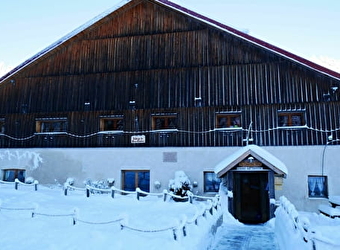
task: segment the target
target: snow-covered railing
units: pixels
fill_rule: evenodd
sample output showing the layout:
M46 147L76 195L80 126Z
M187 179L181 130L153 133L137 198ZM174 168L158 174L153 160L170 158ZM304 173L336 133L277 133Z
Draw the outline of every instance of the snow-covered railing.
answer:
M30 186L34 187L35 192L36 191L38 190L38 186L39 182L36 180L33 181L33 183L26 183L19 181L21 180L15 179L15 181L13 182L5 181L1 181L0 179L0 184L13 185L14 183L14 187L17 191L19 186L19 185L24 186Z
M127 224L128 219L125 219L120 222L122 231L125 228L134 231L148 233L153 233L167 231L172 231L173 233L174 240L178 240L178 239L182 234L183 238L187 236L187 229L189 225L194 224L195 226L199 226L198 222L199 218L207 218L207 210L211 216L215 216L214 215L218 216L214 211L215 209L215 211L219 210L219 199L216 195L215 202L211 202L211 200L208 200L206 205L202 206L200 210L198 209L193 217L189 219L184 215L181 216L181 218L177 224L178 225L169 226L169 227L149 229L133 227L133 226Z
M188 226L191 225L199 226L198 220L201 218L207 218L208 214L211 216L217 216L219 215L213 211L219 211L219 196L213 197L213 201L209 199L205 204L201 204L192 218L188 219L186 215L181 216L177 223L173 223L173 225L166 226L162 228L139 228L135 226L129 224L128 215L124 214L118 216L116 219L107 221L89 221L79 218L79 213L77 207L73 211L61 213L51 213L41 212L37 204L33 207L11 207L3 206L1 199L0 202L0 210L25 211L31 211L31 218L42 217L65 217L72 218L72 224L75 225L78 223L93 224L103 225L116 223L120 225L120 230L126 229L138 232L147 233L155 233L160 232L171 231L173 236L174 240L178 240L180 236L186 237L187 235ZM142 194L147 193L145 192L141 192ZM153 194L156 195L162 195L160 194ZM86 186L86 190L89 188ZM103 190L97 189L99 191ZM85 188L81 190L85 190Z
M285 250L291 249L291 246L294 245L295 249L307 250L311 250L340 249L340 245L333 242L329 239L322 237L315 232L311 228L310 222L308 218L300 216L295 207L286 197L282 196L280 199L280 205L275 213L276 217L275 224L276 222L276 231L280 249Z
M173 194L173 192L169 192L165 190L164 189L162 193L154 193L146 192L137 187L135 191L127 191L120 189L117 188L113 186L110 188L105 189L93 187L87 184L85 188L81 188L75 187L73 186L68 183L64 183L64 195L66 196L68 195L68 191L80 191L86 193L86 197L90 197L91 193L97 193L106 194L111 193L111 198L115 198L116 191L117 192L127 195L128 194L132 194L136 195L137 200L139 200L141 196L152 196L163 197L163 200L166 201L168 197L175 198L179 200L185 201L188 200L191 204L193 201L193 199L209 200L213 201L212 200L216 199L216 195L215 197L209 196L201 196L195 195L189 191L187 196L181 196Z

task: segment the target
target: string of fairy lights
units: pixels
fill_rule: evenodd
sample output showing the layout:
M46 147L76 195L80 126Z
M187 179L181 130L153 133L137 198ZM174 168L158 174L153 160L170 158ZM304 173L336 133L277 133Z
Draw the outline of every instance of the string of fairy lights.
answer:
M223 133L235 133L239 132L254 133L265 133L274 131L279 130L297 130L306 129L317 132L324 133L328 134L336 132L340 130L340 128L332 129L328 130L326 129L322 129L314 128L307 125L303 126L277 127L265 129L258 129L256 130L249 128L248 129L240 127L241 128L219 128L202 131L193 131L174 129L153 130L129 131L100 131L85 135L78 135L73 133L65 132L49 132L35 133L29 136L25 137L20 137L22 138L12 136L5 133L0 133L0 138L3 137L10 138L8 139L19 141L24 141L29 140L37 136L52 136L65 135L76 138L88 138L100 135L113 135L130 134L132 135L154 133L154 134L158 133L162 134L171 133L176 133L199 134L207 134L216 132Z

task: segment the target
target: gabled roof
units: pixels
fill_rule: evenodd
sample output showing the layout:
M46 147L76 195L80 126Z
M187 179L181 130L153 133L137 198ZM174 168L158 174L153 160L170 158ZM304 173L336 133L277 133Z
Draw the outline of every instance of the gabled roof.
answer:
M264 41L244 33L238 30L207 17L200 14L177 4L167 0L145 0L148 1L155 2L167 7L169 7L184 14L229 33L241 38L247 41L257 45L289 59L307 67L336 79L340 81L340 73L336 72L324 67L310 61L294 54L275 46ZM117 5L86 23L57 41L32 57L27 60L0 78L0 82L8 78L20 70L24 68L33 62L78 34L88 28L95 23L114 12L121 7L131 2L140 0L123 0Z
M222 176L233 168L239 163L243 160L250 155L252 156L272 170L277 174L287 176L288 172L287 168L284 163L264 149L256 145L249 145L240 149L226 158L217 165L214 170L218 177Z

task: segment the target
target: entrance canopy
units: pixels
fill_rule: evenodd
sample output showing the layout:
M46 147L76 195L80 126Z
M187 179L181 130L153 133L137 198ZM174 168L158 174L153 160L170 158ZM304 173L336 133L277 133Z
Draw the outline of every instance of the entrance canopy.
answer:
M272 170L277 174L282 175L285 177L287 176L288 172L287 168L284 163L264 149L258 146L254 145L249 145L244 147L232 154L216 165L215 170L214 170L218 177L222 177L222 176L233 168L248 156L252 156Z

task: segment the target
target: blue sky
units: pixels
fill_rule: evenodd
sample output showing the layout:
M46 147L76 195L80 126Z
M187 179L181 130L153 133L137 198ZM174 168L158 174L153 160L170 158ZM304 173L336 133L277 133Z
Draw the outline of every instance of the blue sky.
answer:
M248 31L250 35L254 36L308 59L314 56L324 56L340 60L340 35L339 31L340 17L339 13L340 7L340 0L243 0L172 0L177 3L223 23L244 31ZM121 2L121 0L60 0L56 1L46 0L11 0L1 2L0 17L0 62L8 66L16 66L65 35L106 10Z

